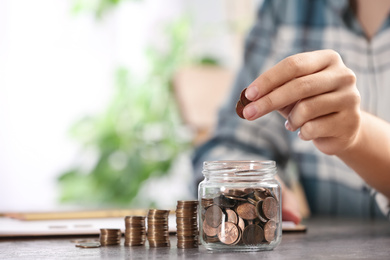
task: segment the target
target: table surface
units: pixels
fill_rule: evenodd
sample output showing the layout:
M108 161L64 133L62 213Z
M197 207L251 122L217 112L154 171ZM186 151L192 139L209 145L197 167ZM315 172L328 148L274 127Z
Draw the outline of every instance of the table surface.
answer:
M116 246L87 249L77 248L71 241L74 237L17 238L0 239L0 259L69 259L73 258L96 259L211 259L215 260L222 259L238 259L242 260L249 259L386 259L390 259L390 223L385 221L367 221L348 219L317 218L304 221L308 229L306 233L283 233L281 244L272 251L250 252L209 252L201 246L197 249L176 249L176 236L170 236L171 248L151 248L147 245L142 247L127 247L123 245Z

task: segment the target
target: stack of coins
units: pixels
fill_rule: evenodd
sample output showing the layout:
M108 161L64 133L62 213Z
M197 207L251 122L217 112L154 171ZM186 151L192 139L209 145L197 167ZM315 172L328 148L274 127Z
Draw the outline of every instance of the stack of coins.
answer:
M141 246L145 244L146 237L145 218L144 216L126 216L125 219L125 241L124 245L127 246Z
M164 210L150 209L148 213L148 227L147 236L150 248L151 247L169 247L170 245L169 235L168 222L169 210Z
M118 245L120 244L122 234L120 229L100 229L100 237L99 239L101 246Z
M177 235L177 248L198 248L198 232L197 217L198 201L178 201L177 204L176 213Z
M279 201L275 198L273 189L263 188L255 188L242 190L238 189L230 190L220 194L213 198L213 204L202 202L202 213L202 222L203 240L207 243L221 243L231 245L242 244L247 245L270 244L276 237L276 232L279 225ZM209 198L206 202L210 202Z

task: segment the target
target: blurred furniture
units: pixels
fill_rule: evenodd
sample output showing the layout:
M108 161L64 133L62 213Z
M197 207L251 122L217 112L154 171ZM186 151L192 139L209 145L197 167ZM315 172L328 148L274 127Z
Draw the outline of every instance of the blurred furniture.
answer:
M233 81L234 75L233 71L216 66L195 66L193 67L182 68L174 77L174 89L177 99L182 117L184 121L194 132L194 144L196 145L200 144L208 139L216 123L218 110L225 98Z

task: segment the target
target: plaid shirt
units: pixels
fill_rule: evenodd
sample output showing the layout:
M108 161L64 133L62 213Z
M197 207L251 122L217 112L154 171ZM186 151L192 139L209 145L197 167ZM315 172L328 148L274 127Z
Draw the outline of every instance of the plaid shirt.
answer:
M390 33L390 16L377 34L369 42L365 37L363 32L347 1L337 0L265 0L259 10L256 22L246 41L243 64L229 97L219 113L218 125L212 139L197 150L193 160L197 182L204 178L201 173L203 160L258 160L271 159L277 162L279 175L288 183L294 178L300 181L305 191L312 214L347 216L366 218L390 218L390 209L388 199L367 185L362 178L335 156L328 156L317 150L313 143L300 140L296 133L292 133L284 129L284 119L276 111L252 122L240 119L236 114L235 108L240 92L263 72L288 56L303 52L324 49L333 49L339 53L347 67L353 70L357 77L357 86L361 95L361 108L385 120L390 122Z

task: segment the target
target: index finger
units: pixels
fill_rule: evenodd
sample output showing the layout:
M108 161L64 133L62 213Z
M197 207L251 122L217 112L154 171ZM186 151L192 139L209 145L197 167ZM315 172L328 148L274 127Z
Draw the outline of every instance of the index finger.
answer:
M301 53L287 57L262 74L248 86L245 94L247 99L254 101L267 94L276 88L295 78L315 73L326 68L337 61L341 60L341 59L338 53L332 50L322 50L310 52Z

